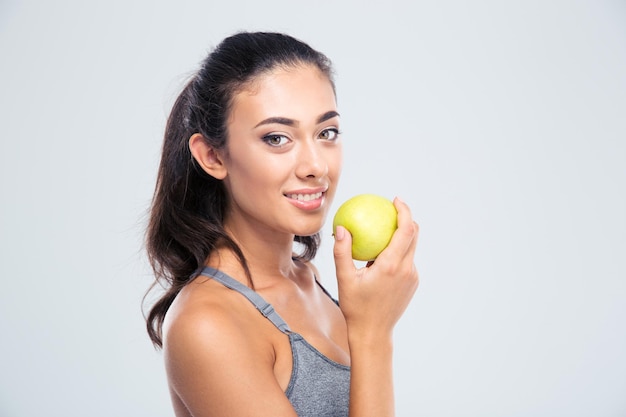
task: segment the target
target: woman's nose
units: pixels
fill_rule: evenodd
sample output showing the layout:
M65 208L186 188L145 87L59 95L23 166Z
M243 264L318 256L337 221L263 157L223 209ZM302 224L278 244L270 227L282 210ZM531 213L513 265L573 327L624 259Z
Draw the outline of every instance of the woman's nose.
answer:
M309 177L314 178L319 178L328 173L328 165L323 151L314 139L311 141L306 141L301 144L298 154L298 158L296 170L296 176L303 178Z

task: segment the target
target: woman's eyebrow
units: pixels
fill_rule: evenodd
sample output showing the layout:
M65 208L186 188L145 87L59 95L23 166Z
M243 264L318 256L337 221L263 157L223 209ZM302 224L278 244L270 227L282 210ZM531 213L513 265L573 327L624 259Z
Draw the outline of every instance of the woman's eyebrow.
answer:
M332 118L340 116L338 115L340 114L336 111L332 110L333 111L329 111L320 116L317 121L318 124L323 123L323 122Z
M289 126L296 126L299 124L295 120L284 117L271 117L266 119L265 119L258 123L255 127L256 128L263 125L270 124L281 124Z
M270 124L280 124L292 127L294 126L298 126L299 122L289 118L283 117L272 117L265 119L258 123L255 127L256 128L263 125ZM319 124L332 118L339 116L339 112L333 110L325 113L318 117L317 122Z

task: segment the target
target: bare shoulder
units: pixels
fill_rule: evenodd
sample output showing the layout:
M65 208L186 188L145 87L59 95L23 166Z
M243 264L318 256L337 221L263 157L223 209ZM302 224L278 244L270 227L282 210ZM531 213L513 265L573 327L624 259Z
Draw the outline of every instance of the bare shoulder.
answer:
M241 397L249 396L283 410L282 415L291 416L291 408L273 373L275 333L266 325L266 321L246 299L237 293L212 280L197 280L186 287L172 305L164 323L164 356L169 385L173 395L193 416L232 415L254 415L254 410L250 408L254 402L240 402Z
M255 336L263 336L251 334L250 322L258 320L253 307L237 293L209 279L199 278L183 289L168 311L164 324L164 351L167 358L170 353L175 354L180 350L191 353L199 347L203 352L218 354L225 350L231 352L239 346L239 342L250 339Z
M230 321L236 319L237 315L233 314L237 308L237 301L232 291L208 279L197 279L181 290L177 297L168 310L164 323L165 338L170 340L175 338L174 336L189 330L194 331L203 329L208 331L211 326L228 326Z

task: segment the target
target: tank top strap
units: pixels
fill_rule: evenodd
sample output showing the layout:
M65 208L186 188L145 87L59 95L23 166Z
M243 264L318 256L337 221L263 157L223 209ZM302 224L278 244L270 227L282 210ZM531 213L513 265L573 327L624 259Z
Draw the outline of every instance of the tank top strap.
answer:
M201 275L214 279L230 289L237 291L248 299L262 315L271 321L278 329L284 333L291 332L290 328L269 303L263 299L260 295L250 288L244 285L235 279L224 273L214 268L206 266L203 269L200 274Z

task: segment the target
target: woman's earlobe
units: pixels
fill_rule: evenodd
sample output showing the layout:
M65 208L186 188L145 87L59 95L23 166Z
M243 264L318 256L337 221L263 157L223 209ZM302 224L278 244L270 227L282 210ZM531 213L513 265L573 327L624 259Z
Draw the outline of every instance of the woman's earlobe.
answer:
M208 174L217 179L223 180L227 174L227 170L220 154L216 149L210 146L203 136L199 133L196 133L190 137L188 143L191 154L201 168Z

